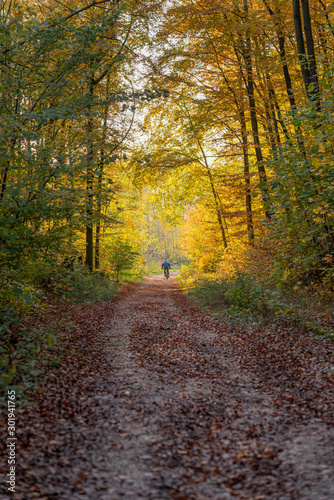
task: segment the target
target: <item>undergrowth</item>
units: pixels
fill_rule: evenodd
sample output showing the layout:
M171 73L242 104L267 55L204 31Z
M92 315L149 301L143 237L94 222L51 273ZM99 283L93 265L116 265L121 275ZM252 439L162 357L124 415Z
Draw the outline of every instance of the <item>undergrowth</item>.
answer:
M189 268L183 268L178 279L182 287L192 301L208 312L225 320L238 325L243 325L252 323L267 325L282 324L295 326L299 331L307 331L316 335L334 339L333 308L331 304L322 300L322 298L314 293L310 294L310 290L297 290L295 286L290 289L266 285L245 271L237 270L225 276L214 274L199 274L196 270Z
M0 399L4 397L7 387L15 388L16 392L16 396L19 401L25 396L25 402L27 403L26 395L35 390L39 387L45 371L49 366L58 366L64 354L64 350L61 346L62 340L71 329L72 325L71 320L64 318L52 321L47 325L33 326L26 316L23 322L16 324L16 328L11 325L11 330L1 334L0 347L1 356L0 361Z
M44 321L50 304L59 303L76 304L81 303L85 304L102 302L110 299L115 296L118 290L118 285L104 272L89 273L83 265L65 262L65 263L36 262L26 263L23 269L9 270L3 269L1 274L0 305L0 389L2 396L8 386L15 387L20 400L20 395L28 393L39 385L47 366L60 364L63 354L61 346L64 339L73 326L69 318L62 318Z
M103 271L89 272L85 266L78 264L74 265L70 263L67 268L63 263L55 263L41 262L36 267L35 263L28 264L23 272L19 274L28 282L48 296L53 295L75 303L96 303L110 299L117 293L117 284Z

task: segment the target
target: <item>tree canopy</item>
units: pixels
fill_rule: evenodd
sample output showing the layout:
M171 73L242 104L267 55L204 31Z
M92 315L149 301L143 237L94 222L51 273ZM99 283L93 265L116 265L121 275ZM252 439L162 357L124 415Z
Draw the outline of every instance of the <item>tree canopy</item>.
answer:
M201 272L229 271L257 259L257 251L266 253L270 276L278 283L320 283L330 289L333 283L333 104L333 79L334 23L332 4L323 0L233 0L111 1L7 0L1 3L0 22L1 49L0 68L0 263L7 284L14 282L14 274L27 266L73 258L83 262L90 271L110 268L111 248L132 246L129 252L139 252L142 262L171 258L178 261L190 260Z

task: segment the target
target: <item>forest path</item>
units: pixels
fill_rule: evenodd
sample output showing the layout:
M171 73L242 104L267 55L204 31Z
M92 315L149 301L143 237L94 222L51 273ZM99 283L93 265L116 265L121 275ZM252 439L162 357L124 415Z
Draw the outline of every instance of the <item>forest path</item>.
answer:
M328 431L320 419L295 419L292 412L282 409L274 400L273 391L267 391L257 377L241 365L234 347L229 344L229 336L234 335L216 320L193 309L182 295L174 278L167 282L162 276L155 276L142 281L133 294L116 304L115 321L106 338L112 366L110 380L117 392L105 397L112 400L113 411L104 436L112 447L95 473L103 472L108 490L93 498L104 500L116 500L124 498L161 500L166 499L218 499L242 498L281 500L288 498L327 500L334 497L332 443L333 434ZM90 498L78 494L72 498Z
M77 328L72 335L68 355L59 367L51 368L38 406L22 410L18 417L18 440L17 493L0 495L0 499L27 500L122 500L223 500L227 499L278 500L329 500L334 498L333 417L333 356L329 345L286 332L260 335L255 331L240 331L192 307L171 273L169 282L160 275L151 277L125 291L117 300L97 305L82 305L75 308Z

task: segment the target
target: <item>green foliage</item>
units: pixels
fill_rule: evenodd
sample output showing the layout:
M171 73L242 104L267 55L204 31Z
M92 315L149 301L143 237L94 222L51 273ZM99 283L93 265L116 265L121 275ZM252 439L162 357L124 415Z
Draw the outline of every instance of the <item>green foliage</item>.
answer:
M299 137L299 145L287 143L276 151L269 163L276 175L272 183L272 193L274 220L269 228L270 238L283 243L274 267L274 275L279 282L301 282L306 286L313 282L323 282L330 286L334 284L333 264L334 252L334 158L332 146L334 111L334 96L328 93L324 99L321 111L316 112L311 104L294 114L293 119L303 126L303 135Z
M8 270L3 270L0 283L0 358L3 358L5 364L8 363L9 369L13 371L13 367L15 364L13 360L13 353L15 350L15 346L19 341L17 335L21 324L20 317L29 313L33 306L39 303L39 293L30 284L28 285L21 281L17 281L17 277L10 274ZM24 335L19 337L22 345Z
M206 275L191 278L193 271L187 270L187 274L183 269L180 276L181 284L188 290L191 295L197 296L197 295L205 297L205 302L212 305L219 305L227 307L234 307L242 311L256 312L262 310L265 303L265 294L259 282L247 273L238 271L227 277L217 277Z
M106 166L119 158L116 145L121 141L123 129L129 129L125 116L107 137L101 129L106 112L120 114L123 102L126 109L133 107L135 100L149 101L167 93L158 89L135 92L127 89L117 76L117 70L125 61L121 46L123 15L127 8L126 3L116 6L111 3L98 10L92 5L84 23L78 14L67 19L68 11L59 5L54 9L47 5L41 7L38 12L14 2L7 7L13 11L11 16L0 8L0 36L2 55L0 63L0 227L0 265L16 266L33 254L60 255L84 228L88 220L94 224L102 217L102 209L108 207L112 194ZM92 182L98 184L98 208L91 217L87 212L87 198L85 190L87 183L87 168L92 168ZM90 120L94 125L93 166L87 156L86 129ZM113 88L107 88L106 79L113 73ZM97 144L103 148L103 173ZM89 92L89 85L93 80L94 92Z
M114 275L118 283L120 275L124 274L129 271L133 270L138 262L139 253L136 251L130 243L120 238L118 238L108 245L108 252L109 268Z
M244 309L248 310L259 309L263 303L264 297L263 291L257 280L245 272L237 271L237 272L225 280L226 285L226 298L229 303L240 309Z
M47 365L51 364L55 366L59 363L63 354L59 347L59 340L72 327L72 323L64 318L60 320L54 321L46 327L40 327L24 325L19 322L15 313L11 318L9 309L7 315L11 328L7 335L0 335L0 400L4 396L7 385L15 386L16 392L19 397L27 391L37 388L40 381L40 377ZM24 319L28 320L29 315Z
M40 259L31 260L25 263L24 268L3 272L0 296L2 307L0 311L0 390L4 390L7 385L16 385L19 393L33 387L38 383L38 379L48 362L56 366L60 361L59 338L71 327L71 323L63 319L44 326L37 327L30 318L43 314L45 295L49 298L66 300L72 303L93 303L108 300L116 294L117 288L108 275L102 272L91 273L81 264L74 264L69 259L61 262L51 262Z
M51 262L38 260L29 262L21 272L27 281L36 287L44 291L45 294L63 298L71 302L80 303L86 303L90 302L95 303L111 299L115 295L117 288L110 278L106 273L98 271L92 273L88 271L86 267L79 263L74 263L69 260Z
M296 293L293 289L290 294L275 287L269 287L260 282L248 273L238 271L228 276L198 275L195 270L188 267L183 269L178 279L190 298L203 308L227 320L242 324L256 322L269 323L273 326L276 323L292 324L297 326L302 330L312 332L317 335L322 335L333 337L333 332L326 329L312 317L313 308L310 303L310 297Z
M26 283L23 275L17 270L12 271L2 269L0 298L1 302L0 319L0 388L1 392L7 385L19 385L17 389L19 394L23 385L27 388L36 382L42 365L47 362L56 341L56 336L53 330L34 327L29 322L29 318L33 318L34 313L41 313L41 299L44 294L30 283Z
M83 268L80 272L76 272L72 275L68 289L65 289L63 296L68 298L68 300L80 303L88 302L95 303L108 300L114 297L117 292L117 288L114 283L110 278L109 275L103 272L96 271L92 273L88 272L86 268Z
M146 265L143 270L146 277L147 276L156 275L161 273L162 272L161 265L160 263L152 263Z

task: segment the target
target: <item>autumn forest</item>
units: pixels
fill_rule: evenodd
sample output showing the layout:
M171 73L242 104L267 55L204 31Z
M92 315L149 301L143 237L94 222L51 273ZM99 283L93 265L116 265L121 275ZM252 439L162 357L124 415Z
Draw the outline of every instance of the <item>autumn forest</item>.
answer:
M157 263L163 258L190 263L196 273L247 271L264 275L275 284L331 289L333 281L333 160L332 139L333 99L333 9L321 0L298 2L262 1L200 2L64 2L36 0L26 3L2 1L1 22L1 265L5 273L5 299L16 293L12 283L18 272L24 286L45 284L60 261L84 263L91 272L100 269L111 272L117 267Z
M267 326L274 323L280 351L288 357L296 351L291 328L304 338L314 337L326 347L334 338L334 227L334 4L328 0L0 0L0 387L15 386L22 398L38 389L40 375L61 365L63 355L80 363L71 350L74 336L82 339L79 350L93 342L91 363L96 363L100 347L95 347L98 320L111 317L104 304L134 292L138 283L149 278L158 297L162 261L169 260L173 280L193 306L211 316L248 332L240 344L258 342ZM141 334L133 340L144 364L156 363L146 345L155 341L141 318L132 330ZM243 486L244 498L304 498L287 489L276 494ZM178 487L176 495L152 498L230 498L210 492L202 497ZM87 340L79 330L88 332L95 340ZM278 333L288 328L286 340ZM124 498L119 492L109 499ZM70 498L61 493L53 498Z

